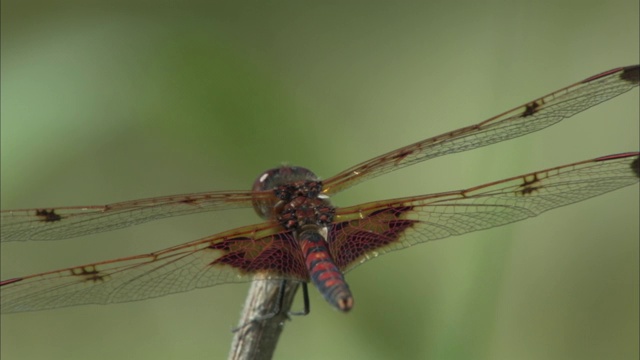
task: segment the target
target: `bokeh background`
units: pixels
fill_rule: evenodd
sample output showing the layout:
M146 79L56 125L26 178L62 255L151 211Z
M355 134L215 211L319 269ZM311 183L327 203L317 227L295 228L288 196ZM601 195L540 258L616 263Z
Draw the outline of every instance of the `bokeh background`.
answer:
M309 167L323 178L389 150L481 120L604 70L639 62L639 12L637 0L538 1L320 2L288 1L269 2L73 1L2 1L1 136L2 209L107 203L144 197L214 190L247 189L260 171L286 163ZM512 225L411 248L372 261L347 274L357 305L347 316L332 310L313 289L311 315L288 322L275 356L279 359L633 359L638 358L638 216L639 191L637 185ZM224 359L248 285L227 285L140 302L103 306L86 306L1 316L1 358L7 359ZM634 91L551 128L510 142L430 161L372 180L334 198L338 206L386 198L458 189L574 161L638 149L638 90ZM2 245L2 279L156 250L259 220L249 209L168 220L104 234L62 241Z

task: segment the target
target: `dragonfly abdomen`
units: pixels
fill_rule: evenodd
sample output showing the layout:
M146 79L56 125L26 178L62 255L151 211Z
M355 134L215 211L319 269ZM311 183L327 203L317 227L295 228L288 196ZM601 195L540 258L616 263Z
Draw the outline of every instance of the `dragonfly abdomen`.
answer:
M312 283L316 286L327 302L339 310L345 312L349 311L353 306L353 297L342 273L334 262L329 251L327 243L325 239L320 233L317 228L313 227L313 229L305 230L299 234L299 238L302 250L305 257L305 263L309 272Z

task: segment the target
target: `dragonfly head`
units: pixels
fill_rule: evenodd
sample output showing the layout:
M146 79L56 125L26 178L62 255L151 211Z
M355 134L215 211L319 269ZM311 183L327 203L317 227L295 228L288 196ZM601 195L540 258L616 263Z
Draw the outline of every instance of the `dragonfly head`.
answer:
M310 170L302 167L290 166L284 166L268 170L263 173L253 182L252 192L262 192L276 189L283 186L296 186L307 181L319 181L319 178ZM284 205L283 200L277 197L274 191L274 196L267 199L260 198L253 201L253 205L254 209L259 216L265 219L275 219Z

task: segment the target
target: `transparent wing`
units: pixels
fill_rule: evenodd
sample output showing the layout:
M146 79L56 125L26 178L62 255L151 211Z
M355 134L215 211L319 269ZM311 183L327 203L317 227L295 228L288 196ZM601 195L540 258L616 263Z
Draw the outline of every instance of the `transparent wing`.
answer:
M523 175L459 191L375 202L339 209L330 233L331 250L337 265L345 272L361 263L384 253L421 243L499 226L526 219L555 208L577 202L637 183L639 179L638 152L607 156Z
M324 181L324 193L333 194L364 181L403 167L440 156L469 150L510 139L540 130L637 87L639 83L639 65L635 65L611 70L591 77L477 124L465 127L406 146L364 162L346 170Z
M8 313L50 309L85 304L102 304L133 301L156 297L224 283L251 281L256 274L268 278L284 278L307 282L308 277L302 255L291 232L278 232L281 228L276 224L266 223L237 229L156 252L95 263L2 281L0 285L1 312Z
M272 197L272 193L266 192L213 192L168 196L121 202L108 205L64 207L32 209L10 210L0 211L1 226L0 231L1 242L32 240L57 240L113 230L159 219L208 211L223 210L235 208L252 207L252 201Z

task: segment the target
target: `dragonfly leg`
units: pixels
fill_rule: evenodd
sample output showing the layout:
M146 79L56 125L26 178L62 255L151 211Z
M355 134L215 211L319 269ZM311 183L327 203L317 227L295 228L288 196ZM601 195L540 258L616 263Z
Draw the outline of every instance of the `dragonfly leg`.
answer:
M291 311L288 312L288 315L295 316L305 316L309 314L310 312L310 303L309 299L307 283L302 282L302 288L304 307L302 311L295 312Z

